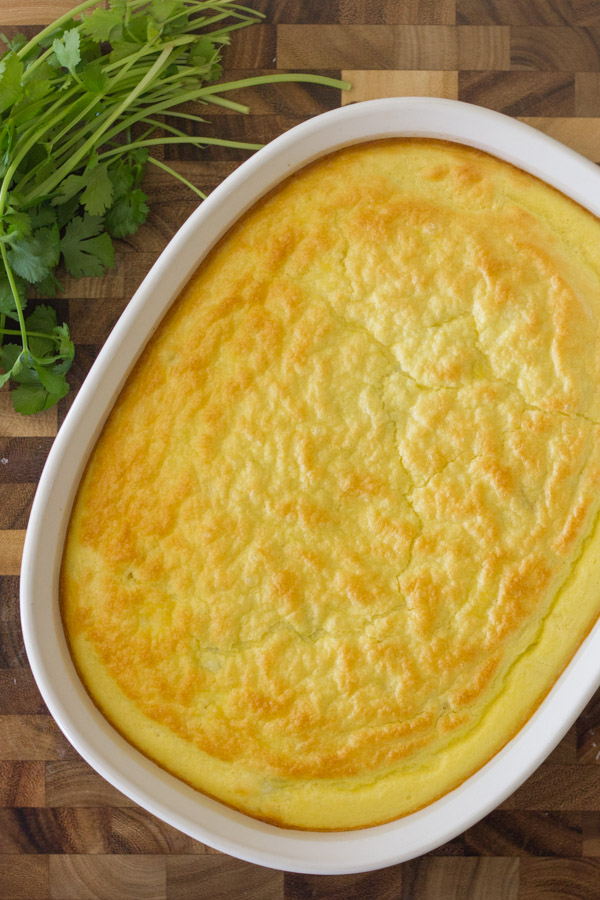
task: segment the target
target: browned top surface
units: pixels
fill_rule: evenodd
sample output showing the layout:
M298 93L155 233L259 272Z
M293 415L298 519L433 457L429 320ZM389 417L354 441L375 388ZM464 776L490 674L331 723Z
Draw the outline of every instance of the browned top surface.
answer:
M63 738L44 707L27 666L18 619L18 572L22 540L36 484L53 438L75 392L120 312L160 251L196 205L184 187L154 170L147 180L152 212L148 224L128 242L120 244L116 269L104 280L65 281L67 294L56 302L58 313L70 323L79 350L70 379L74 391L58 408L31 419L12 415L7 393L0 392L0 854L0 900L37 900L225 898L391 898L398 900L530 900L534 898L600 898L600 693L550 758L504 805L460 837L421 860L366 875L325 878L277 873L214 853L138 809L92 772ZM343 101L401 94L447 96L476 103L520 117L600 163L600 2L594 0L252 0L266 15L265 23L238 34L226 57L227 72L237 74L276 69L310 69L347 76L355 88ZM284 86L245 92L254 113L248 119L216 111L214 117L220 136L265 142L305 118L339 105L339 93L327 88ZM244 152L219 148L207 151L168 148L167 155L183 173L204 188L212 188L244 158ZM1 0L0 27L5 33L45 24L72 5L72 0Z

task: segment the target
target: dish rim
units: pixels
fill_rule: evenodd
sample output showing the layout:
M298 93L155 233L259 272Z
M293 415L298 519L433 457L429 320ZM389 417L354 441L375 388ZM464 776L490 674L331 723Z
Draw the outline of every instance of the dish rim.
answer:
M600 189L594 199L590 178L600 186L600 173L594 164L550 137L508 116L458 101L435 98L411 97L374 100L344 106L304 122L272 141L231 173L189 217L151 268L103 346L54 441L37 488L25 540L21 572L21 616L24 641L32 671L46 705L64 734L83 758L112 785L148 811L197 840L249 862L276 869L311 874L347 874L373 870L405 861L434 849L464 831L503 801L535 770L563 736L600 684L600 621L597 622L536 712L502 750L457 788L421 810L386 824L353 831L315 832L289 830L260 822L192 789L147 759L115 731L92 703L73 666L62 629L58 607L58 579L64 536L74 495L85 464L126 377L175 297L212 247L238 218L275 185L313 160L350 144L392 137L422 137L445 139L479 148L530 172L600 216Z

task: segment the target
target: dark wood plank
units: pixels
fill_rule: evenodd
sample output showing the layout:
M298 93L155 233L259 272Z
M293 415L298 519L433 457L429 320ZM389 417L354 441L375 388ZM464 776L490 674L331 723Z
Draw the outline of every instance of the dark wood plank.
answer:
M318 876L289 873L284 876L284 892L285 900L341 900L400 900L406 895L402 891L404 866L398 865L374 872L340 876Z
M124 309L128 301L124 298L109 298L100 300L92 298L77 299L71 298L69 302L69 325L72 338L76 344L98 345L100 346L104 343Z
M600 895L600 860L584 859L527 859L520 862L520 885L518 900L596 900Z
M0 766L0 807L32 807L44 805L45 800L45 788L44 763L37 761L1 761Z
M458 99L499 111L512 116L573 116L575 112L575 78L571 73L537 72L522 71L518 72L470 71L460 71L458 80L459 90Z
M581 765L553 765L543 764L513 795L514 808L522 810L593 810L600 809L600 779L597 767Z
M119 807L136 806L133 802L107 782L81 759L65 761L47 761L45 767L46 791L46 805L50 807L68 806L85 807Z
M600 811L596 811L586 812L582 813L582 855L588 857L600 857Z
M576 25L580 26L600 24L600 0L456 0L456 20L458 24L479 24L492 25L496 24L519 25Z
M15 804L10 807L0 808L0 854L90 854L204 854L208 851L205 846L162 822L150 814L138 808L82 807L58 807L32 808L30 803L25 808Z
M450 842L433 851L429 856L461 856L518 857L527 856L550 857L574 857L582 855L582 812L530 812L495 810L480 822Z
M0 669L0 715L19 714L33 714L48 713L29 667L12 668Z
M172 855L166 857L167 887L167 900L198 900L199 884L205 897L211 900L228 900L241 894L245 900L283 900L283 873L243 862L224 855L207 855L202 856Z
M400 900L483 900L518 900L519 860L510 858L469 858L453 859L437 857L423 857L403 865L403 888Z
M23 857L15 855L0 856L0 900L47 900L51 897L49 881L49 862L47 857L37 856Z
M274 25L261 23L247 27L237 32L235 39L230 46L225 48L223 55L223 67L228 71L232 69L271 69L275 67L276 47L276 29Z
M0 581L0 669L6 669L14 671L27 666L27 659L21 632L19 606L19 579L15 576L1 576Z
M202 130L204 134L221 139L262 145L269 142L281 134L304 121L306 117L302 116L258 115L252 117L250 121L239 114L223 115L219 116L211 126ZM243 161L251 155L251 151L239 148L215 146L197 147L190 144L170 145L165 148L165 160L169 162L174 159L187 160ZM185 122L179 124L179 128L185 133L194 134L197 130L195 123Z
M577 760L582 763L600 765L600 691L598 691L586 707L577 722Z
M77 754L60 731L53 719L48 715L9 715L0 717L0 760L37 760L77 758Z
M25 482L32 483L37 483L52 443L54 439L48 438L0 437L0 483L12 484Z
M600 25L586 28L552 27L534 26L514 26L510 30L510 65L512 69L534 69L550 71L570 72L597 71L600 67Z
M509 28L479 26L463 28L448 26L411 25L405 26L349 25L305 26L283 25L278 27L277 67L302 69L331 66L364 69L509 69Z
M165 858L161 857L106 855L55 855L49 857L49 883L51 900L118 900L166 900Z
M575 74L575 116L600 116L600 73L594 72L579 72Z
M322 2L311 0L255 0L253 8L265 14L269 23L281 24L454 24L455 14L455 0L375 0L329 0Z

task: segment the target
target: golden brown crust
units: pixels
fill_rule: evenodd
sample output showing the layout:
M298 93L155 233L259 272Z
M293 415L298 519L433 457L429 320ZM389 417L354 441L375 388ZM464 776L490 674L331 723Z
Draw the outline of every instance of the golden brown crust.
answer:
M113 410L88 466L71 518L61 580L63 614L73 653L91 695L135 744L194 785L262 818L300 827L358 827L410 811L455 786L507 740L534 709L568 658L559 643L526 689L522 709L498 715L496 740L469 751L467 768L451 764L414 798L407 787L389 815L373 785L409 783L410 770L438 766L501 708L522 657L531 657L584 550L598 511L600 478L599 325L600 223L582 208L532 177L477 150L436 141L396 140L348 148L313 164L283 184L235 226L203 265L148 346ZM326 787L355 805L322 821L312 810ZM566 643L571 654L599 612L595 596L584 596L582 621ZM143 739L124 728L126 706L142 716ZM185 765L171 764L176 748L190 748Z

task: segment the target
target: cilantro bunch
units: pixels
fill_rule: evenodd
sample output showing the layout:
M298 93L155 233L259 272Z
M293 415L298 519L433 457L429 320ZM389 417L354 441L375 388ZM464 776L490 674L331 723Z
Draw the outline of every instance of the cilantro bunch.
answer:
M192 101L215 104L245 114L248 108L222 95L237 88L281 81L306 81L347 88L344 83L313 75L271 75L215 84L222 74L220 55L232 32L257 21L262 15L231 0L110 0L107 8L99 8L96 0L86 0L28 41L22 34L10 41L0 60L0 365L0 387L10 380L13 406L25 415L51 407L70 390L65 376L75 355L67 324L58 324L53 308L43 304L25 316L27 288L34 286L39 295L52 296L62 288L55 272L60 264L73 277L102 276L114 263L113 239L133 234L148 216L147 198L140 186L148 163L162 168L204 199L204 193L149 152L153 146L169 144L222 145L255 150L261 145L188 135L171 123L179 119L204 124L204 119L179 107Z

